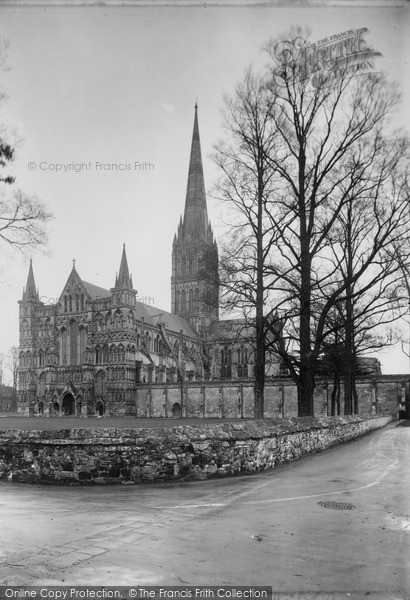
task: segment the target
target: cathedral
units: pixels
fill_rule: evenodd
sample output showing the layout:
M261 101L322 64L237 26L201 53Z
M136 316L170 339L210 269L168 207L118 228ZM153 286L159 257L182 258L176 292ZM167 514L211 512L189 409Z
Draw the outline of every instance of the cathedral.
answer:
M250 339L237 334L234 321L219 321L218 247L208 218L198 122L198 112L196 104L184 213L180 220L172 245L171 313L138 300L129 270L125 244L113 287L108 290L84 281L76 270L75 261L57 303L52 305L41 303L31 261L26 286L19 304L20 341L18 410L21 415L55 416L60 415L101 416L138 414L138 387L143 386L189 382L249 378L253 376L253 347ZM172 414L178 416L179 406L175 405Z

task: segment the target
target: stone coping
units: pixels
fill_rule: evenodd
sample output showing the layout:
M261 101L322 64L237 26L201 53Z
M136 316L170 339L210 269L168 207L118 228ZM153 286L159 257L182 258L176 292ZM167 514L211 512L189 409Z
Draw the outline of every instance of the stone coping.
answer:
M163 428L126 427L116 428L105 427L97 428L76 428L53 430L32 430L6 429L0 432L0 444L21 444L19 443L62 445L128 445L141 440L163 441L175 437L192 441L208 439L227 440L259 439L314 430L329 429L391 416L387 414L377 414L373 415L349 415L329 417L325 416L309 417L297 417L277 419L249 420L218 423L202 423Z

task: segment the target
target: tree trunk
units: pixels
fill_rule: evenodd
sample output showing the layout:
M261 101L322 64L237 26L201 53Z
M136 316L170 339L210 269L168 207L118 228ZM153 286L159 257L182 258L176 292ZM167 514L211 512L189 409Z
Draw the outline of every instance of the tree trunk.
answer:
M353 394L353 402L354 414L358 414L359 412L358 402L358 398L356 384L355 380L354 378L352 390Z
M264 416L264 396L265 374L265 337L263 311L263 303L258 302L256 308L256 353L255 372L254 395L254 419L262 419Z
M340 379L338 376L338 384L336 398L336 415L340 417L341 411L340 401L341 393Z
M306 160L305 149L301 140L299 148L298 169L299 199L300 227L299 231L300 243L300 332L300 384L298 388L298 416L314 416L313 394L315 385L314 361L312 356L311 323L311 278L312 262L310 252L310 244L309 221L312 217L306 210L305 188L306 184L305 176Z
M346 290L346 298L345 309L346 313L345 320L345 341L344 362L345 406L345 414L350 415L353 411L353 389L355 384L354 327L353 310L354 310L352 297L353 291L353 286L351 282L353 281L353 253L352 230L352 204L350 203L348 207L347 234L346 257L346 277L349 284Z
M311 337L311 262L307 251L302 248L301 289L300 299L301 301L300 308L301 312L300 317L300 384L298 388L298 416L313 416L314 412L313 400L313 396L315 385L314 366L312 358Z
M345 398L345 408L344 413L349 416L353 411L353 392L355 376L354 359L353 334L352 313L351 300L348 298L346 302L346 322L345 329L344 376Z
M314 373L312 368L309 367L305 370L300 369L300 384L298 388L298 416L302 417L307 416L313 416L314 414L313 396L315 387L315 382Z
M333 387L331 395L331 416L335 416L340 414L340 375L336 370L334 373Z
M263 185L260 179L258 185L259 194L258 199L258 220L256 236L257 240L257 257L256 274L257 278L256 287L256 355L254 397L254 419L262 419L264 416L264 397L265 375L265 334L264 311L264 282L263 245L263 224L262 220L263 204Z

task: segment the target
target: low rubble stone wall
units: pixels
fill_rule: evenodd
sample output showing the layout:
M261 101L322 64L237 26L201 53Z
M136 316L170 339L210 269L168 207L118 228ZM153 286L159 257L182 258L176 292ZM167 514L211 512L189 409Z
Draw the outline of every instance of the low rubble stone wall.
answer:
M170 429L127 428L73 429L54 431L32 431L8 430L0 432L0 480L14 482L64 484L123 484L153 482L199 480L230 475L248 474L273 468L277 465L348 441L384 426L395 418L394 414L387 415L291 418L181 426Z

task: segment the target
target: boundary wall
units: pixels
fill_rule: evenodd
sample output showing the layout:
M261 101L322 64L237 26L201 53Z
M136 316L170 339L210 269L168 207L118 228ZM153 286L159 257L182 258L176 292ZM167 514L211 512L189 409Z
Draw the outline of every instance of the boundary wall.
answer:
M119 397L111 389L97 394L93 383L85 396L78 386L69 382L61 388L58 400L38 400L27 403L19 403L18 410L19 416L33 416L50 417L68 415L83 417L96 416L115 416L161 418L179 417L206 418L254 418L254 381L249 379L216 380L155 383L138 383ZM375 375L358 379L356 383L358 398L358 414L384 414L405 409L409 411L410 401L410 375ZM265 386L265 418L285 418L298 416L297 397L297 387L289 377L268 377ZM316 382L314 397L314 415L327 416L332 415L332 400L333 384L330 380L320 379ZM342 381L340 387L339 414L344 414L344 387Z
M254 418L254 390L252 381L239 381L228 381L191 382L180 384L142 384L137 387L135 405L130 407L125 413L131 416L156 418L176 416L202 418ZM381 375L356 381L358 399L359 415L384 414L398 411L400 406L405 406L409 375ZM288 378L274 378L265 382L264 418L281 418L298 417L297 395L297 389L293 381ZM318 380L314 395L314 415L319 416L331 416L331 397L333 386L331 382L324 380ZM341 415L344 411L344 390L342 384L341 389L340 405Z
M396 418L395 413L386 415L292 418L191 425L181 426L170 429L125 428L73 429L54 431L33 431L7 430L0 432L0 480L25 483L77 484L105 484L200 480L230 475L249 474L273 468L278 465L356 438L387 424Z

